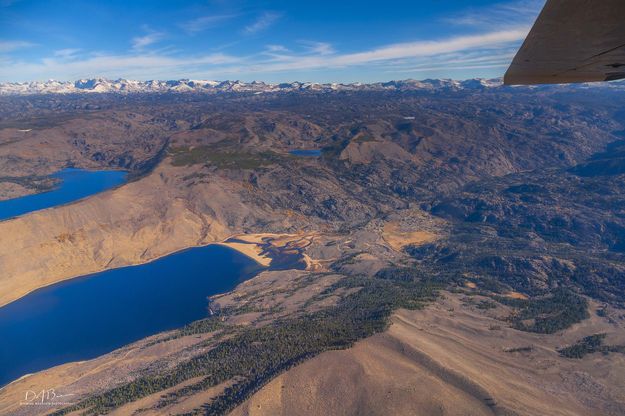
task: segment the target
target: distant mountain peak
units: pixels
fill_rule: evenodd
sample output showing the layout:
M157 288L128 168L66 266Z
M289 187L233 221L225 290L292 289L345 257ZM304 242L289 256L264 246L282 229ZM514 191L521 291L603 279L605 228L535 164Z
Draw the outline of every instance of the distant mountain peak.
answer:
M122 79L111 80L104 78L91 78L72 81L59 81L55 80L26 82L0 83L0 95L65 94L88 93L208 93L270 93L302 91L330 92L337 91L411 91L421 90L425 91L450 90L458 91L467 90L483 90L503 87L502 78L488 79L477 78L459 81L450 79L432 79L418 80L410 79L371 83L334 83L292 82L273 84L260 81L245 82L228 80L224 81L183 79L175 80L153 80L141 81ZM623 83L609 83L613 85L623 86ZM586 88L590 84L580 84Z

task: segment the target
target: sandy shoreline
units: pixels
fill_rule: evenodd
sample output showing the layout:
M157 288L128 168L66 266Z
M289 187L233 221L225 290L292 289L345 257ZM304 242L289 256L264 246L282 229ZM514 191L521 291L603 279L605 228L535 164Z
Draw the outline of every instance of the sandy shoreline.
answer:
M267 267L270 265L272 259L267 255L262 253L262 248L257 244L250 243L230 242L220 242L214 244L218 245L228 247L239 252L250 258L262 266Z

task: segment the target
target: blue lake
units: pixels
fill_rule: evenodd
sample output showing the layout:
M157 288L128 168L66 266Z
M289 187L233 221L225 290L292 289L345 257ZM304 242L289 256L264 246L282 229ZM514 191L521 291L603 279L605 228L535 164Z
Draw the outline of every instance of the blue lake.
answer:
M248 257L226 247L212 245L178 252L146 264L110 270L70 280L40 289L0 309L0 387L23 375L68 362L93 358L155 333L183 326L188 323L208 316L208 296L229 291L242 281L251 277L261 268Z
M41 193L8 200L0 201L0 220L4 220L31 212L73 202L89 196L106 190L122 184L126 181L127 173L123 171L91 171L79 169L68 168L51 175L52 177L60 180L59 185L52 190Z
M256 263L242 254L223 246L208 246L182 251L143 265L110 270L66 281L37 290L26 296L0 308L0 387L23 375L68 362L93 358L150 335L178 327L207 316L208 296L231 290L240 282L255 275L260 269ZM90 171L75 169L66 169L52 175L60 180L59 186L51 191L0 202L0 221L30 212L69 203L125 183L127 173L118 171Z
M319 149L309 149L307 150L301 149L297 150L295 150L289 151L290 154L295 156L306 157L317 157L321 156L321 152L323 152Z

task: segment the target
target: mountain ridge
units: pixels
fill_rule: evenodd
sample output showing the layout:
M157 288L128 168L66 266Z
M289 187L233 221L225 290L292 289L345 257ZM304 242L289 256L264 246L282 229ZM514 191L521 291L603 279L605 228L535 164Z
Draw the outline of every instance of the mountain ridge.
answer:
M124 94L147 93L258 93L256 94L304 91L321 92L353 91L480 91L488 89L501 88L543 89L556 88L582 89L591 88L603 88L620 89L625 88L625 82L593 83L528 86L503 86L503 78L475 78L463 80L456 80L447 78L418 80L410 79L368 83L321 83L293 81L295 82L268 83L261 81L244 82L239 80L226 80L222 81L186 79L168 80L150 80L142 81L119 78L114 80L100 77L80 79L75 81L59 81L55 80L19 82L0 82L0 96L16 95L97 93L120 93Z
M72 81L58 81L54 80L42 81L0 83L0 95L21 95L51 93L69 94L74 93L153 93L176 92L201 92L205 93L226 92L247 92L256 93L273 92L359 90L402 90L419 89L423 90L440 89L471 89L501 86L503 81L499 78L491 79L475 79L459 81L449 79L405 80L371 83L323 83L303 82L267 83L259 81L246 82L227 80L223 81L183 79L175 80L154 80L140 81L124 79L91 78Z

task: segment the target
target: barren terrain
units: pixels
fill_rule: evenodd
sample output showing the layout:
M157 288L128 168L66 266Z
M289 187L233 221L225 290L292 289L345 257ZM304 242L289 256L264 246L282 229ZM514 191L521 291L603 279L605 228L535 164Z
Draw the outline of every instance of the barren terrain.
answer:
M209 302L211 314L180 329L153 336L92 360L67 364L27 376L0 389L0 413L17 414L273 414L462 414L541 415L624 414L625 216L623 212L625 183L622 94L613 88L559 88L452 87L443 83L429 89L364 89L360 91L294 91L269 93L46 95L0 97L0 199L39 192L54 186L48 174L65 167L129 170L129 183L90 198L0 222L0 307L42 286L101 270L143 263L185 248L214 243L225 244L272 268ZM71 396L71 404L19 405L24 391L50 388ZM289 151L320 148L319 157L296 157Z
M418 415L587 415L591 414L618 415L625 411L625 384L622 375L625 370L625 356L594 354L584 361L559 357L557 348L598 332L607 332L611 342L625 342L624 317L613 320L596 316L557 335L535 335L503 327L497 318L502 316L502 310L483 312L466 302L466 295L444 293L443 299L421 311L400 310L392 317L390 328L385 332L359 342L351 350L326 352L279 376L234 411L230 415L313 415L320 414Z

